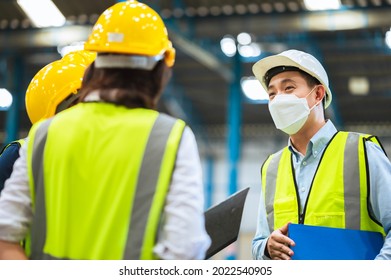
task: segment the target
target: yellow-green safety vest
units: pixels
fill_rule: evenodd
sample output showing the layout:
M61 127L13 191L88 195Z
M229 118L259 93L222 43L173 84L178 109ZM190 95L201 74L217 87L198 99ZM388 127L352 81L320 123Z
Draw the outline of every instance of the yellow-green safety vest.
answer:
M384 236L385 234L380 222L370 215L368 208L369 183L365 145L365 141L370 140L381 146L376 137L352 132L340 132L336 133L325 149L313 179L304 209L300 209L300 204L297 191L297 187L293 164L293 156L287 147L268 157L261 168L262 184L268 222L270 231L281 227L288 222L319 226L323 226L381 232Z
M81 103L58 114L54 118L38 123L32 127L29 135L28 152L28 168L34 215L31 232L31 259L106 259L110 260L123 259L154 259L153 248L156 243L158 229L173 171L177 152L185 125L183 121L161 114L156 111L141 108L131 109L106 103Z

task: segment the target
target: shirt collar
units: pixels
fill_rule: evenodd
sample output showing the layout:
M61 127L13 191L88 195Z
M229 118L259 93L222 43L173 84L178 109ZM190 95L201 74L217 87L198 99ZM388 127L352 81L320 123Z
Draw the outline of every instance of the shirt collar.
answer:
M334 125L331 120L327 120L326 124L311 138L307 148L307 155L312 154L312 156L316 158L323 150L335 134L337 131L336 127ZM288 143L288 147L292 153L296 156L296 160L300 155L299 152L294 148L291 142L291 140L289 137Z

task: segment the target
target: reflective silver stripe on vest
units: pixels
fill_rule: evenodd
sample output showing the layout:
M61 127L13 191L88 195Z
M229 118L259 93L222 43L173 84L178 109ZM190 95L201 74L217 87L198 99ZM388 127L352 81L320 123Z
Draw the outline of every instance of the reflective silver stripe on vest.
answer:
M267 169L266 177L265 196L265 204L267 216L267 220L269 225L269 230L272 231L274 230L274 203L276 187L276 184L278 168L282 154L284 150L281 150L273 156L271 160Z
M128 233L128 237L124 254L124 259L140 259L140 250L143 243L144 234L154 193L155 193L160 171L160 167L171 131L177 120L164 114L160 114L155 122L147 143L141 167L132 210L130 219L131 221ZM44 170L43 156L47 135L47 131L51 120L43 123L38 129L35 136L32 159L32 170L35 187L36 203L35 212L32 229L32 248L31 259L41 259L48 260L57 258L44 253L43 250L46 238L46 217L43 170Z
M351 229L360 229L360 208L361 210L360 201L360 174L358 148L360 137L357 133L348 133L348 137L346 143L344 153L344 190L345 212L345 227ZM269 227L270 231L274 231L274 203L276 187L277 172L282 153L282 150L273 156L267 169L265 202Z
M124 259L140 259L141 251L141 247L143 243L145 229L152 203L154 194L156 192L157 182L159 177L161 164L166 148L167 143L172 129L177 120L164 114L160 114L155 123L152 130L147 143L141 167L135 194L133 206L130 219L131 223L128 232L128 237L124 254Z
M344 156L344 187L345 227L351 229L360 229L360 218L361 214L360 197L360 178L359 169L360 171L359 162L358 149L360 137L357 133L349 133L348 136L345 147Z
M44 150L47 138L47 131L52 119L49 119L41 124L38 128L35 135L35 139L30 140L35 142L33 143L32 162L32 171L34 183L35 201L35 211L32 224L31 235L31 259L49 259L42 256L44 246L46 238L46 212L45 205L44 180L44 165L43 158Z

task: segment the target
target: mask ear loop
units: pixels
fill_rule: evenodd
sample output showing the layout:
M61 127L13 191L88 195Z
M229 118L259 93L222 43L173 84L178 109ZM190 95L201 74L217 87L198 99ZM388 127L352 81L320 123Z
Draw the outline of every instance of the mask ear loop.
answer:
M315 104L315 105L310 108L310 111L322 102L323 99L322 97L322 100L321 100ZM315 87L309 92L305 98L306 98L312 93L314 89L318 87L320 85L315 85L317 86L313 86Z

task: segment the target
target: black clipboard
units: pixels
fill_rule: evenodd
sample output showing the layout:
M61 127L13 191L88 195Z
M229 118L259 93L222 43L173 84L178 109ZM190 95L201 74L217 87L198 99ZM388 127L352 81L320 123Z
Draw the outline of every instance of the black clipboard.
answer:
M207 251L205 259L208 259L229 245L237 240L240 228L244 206L249 189L248 187L231 195L227 199L205 211L205 222L206 230L211 239L211 245Z

